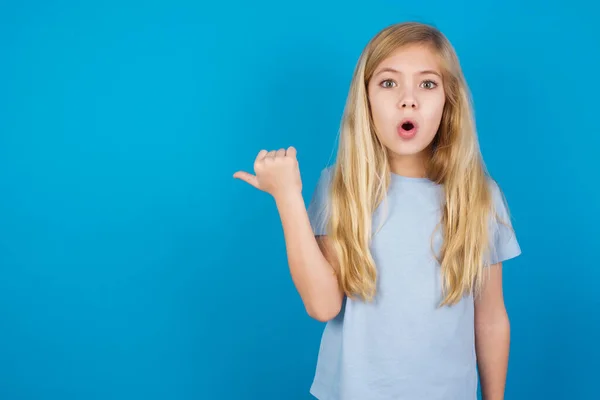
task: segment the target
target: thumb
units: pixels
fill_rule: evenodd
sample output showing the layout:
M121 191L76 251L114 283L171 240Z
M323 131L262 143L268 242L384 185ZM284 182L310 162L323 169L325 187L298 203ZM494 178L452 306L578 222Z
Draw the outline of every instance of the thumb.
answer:
M297 151L294 146L289 146L286 152L286 156L293 157L297 157Z
M234 173L233 177L236 179L242 180L258 189L259 189L259 186L258 181L256 176L243 171L239 171L235 173Z

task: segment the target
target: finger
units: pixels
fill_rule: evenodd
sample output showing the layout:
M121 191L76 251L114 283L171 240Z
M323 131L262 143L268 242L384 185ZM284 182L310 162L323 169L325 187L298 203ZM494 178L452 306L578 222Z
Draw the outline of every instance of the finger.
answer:
M265 158L268 157L274 158L276 155L276 151L272 150L274 151L269 151L267 155L266 154Z
M284 157L286 154L286 150L282 148L280 149L276 152L276 156L279 157Z
M239 171L235 173L234 173L233 177L237 179L239 179L253 186L258 189L259 189L257 177L256 176L243 171Z
M261 149L257 156L255 160L255 162L257 162L263 159L268 153L268 151L263 149L262 151Z
M292 157L296 157L297 153L297 151L293 146L289 146L286 152L286 156Z

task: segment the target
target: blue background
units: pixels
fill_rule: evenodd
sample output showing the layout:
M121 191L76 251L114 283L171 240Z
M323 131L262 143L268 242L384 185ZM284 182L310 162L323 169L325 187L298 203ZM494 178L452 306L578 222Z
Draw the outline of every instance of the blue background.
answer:
M338 126L354 65L364 45L380 28L406 19L436 24L455 45L474 97L482 150L490 170L505 191L524 254L505 264L505 296L512 323L512 345L507 390L507 399L590 399L597 395L600 326L597 249L600 223L598 181L598 28L583 1L555 2L403 1L327 2L313 0L294 3L276 1L209 3L188 1L2 2L0 15L0 400L142 399L308 399L323 324L309 319L290 279L279 217L271 197L231 177L239 169L250 171L256 153L263 148L297 147L307 203L322 168L332 160Z

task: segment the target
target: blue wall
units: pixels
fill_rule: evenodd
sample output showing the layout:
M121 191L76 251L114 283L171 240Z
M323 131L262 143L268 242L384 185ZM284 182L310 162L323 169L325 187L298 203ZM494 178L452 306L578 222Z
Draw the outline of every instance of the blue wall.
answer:
M297 146L307 202L320 171L330 160L345 96L356 59L369 38L386 25L410 18L437 24L455 45L473 92L482 147L488 166L506 193L524 254L506 265L505 293L513 330L507 399L592 399L597 393L600 326L598 287L599 204L598 181L598 29L591 12L572 1L559 5L540 1L509 1L495 7L474 1L440 2L229 2L204 6L192 1L116 2L2 2L0 15L0 400L140 399L307 399L323 325L307 317L289 276L281 227L272 198L231 177L239 169L249 170L259 149Z

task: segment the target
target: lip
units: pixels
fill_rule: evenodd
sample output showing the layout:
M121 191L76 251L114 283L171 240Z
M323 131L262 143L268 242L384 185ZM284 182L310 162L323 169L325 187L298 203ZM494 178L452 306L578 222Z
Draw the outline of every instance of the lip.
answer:
M404 139L410 139L414 137L417 133L419 128L419 126L416 120L411 118L404 118L398 123L397 127L397 131L400 137ZM406 123L410 123L413 125L413 129L409 131L402 129L402 125Z

